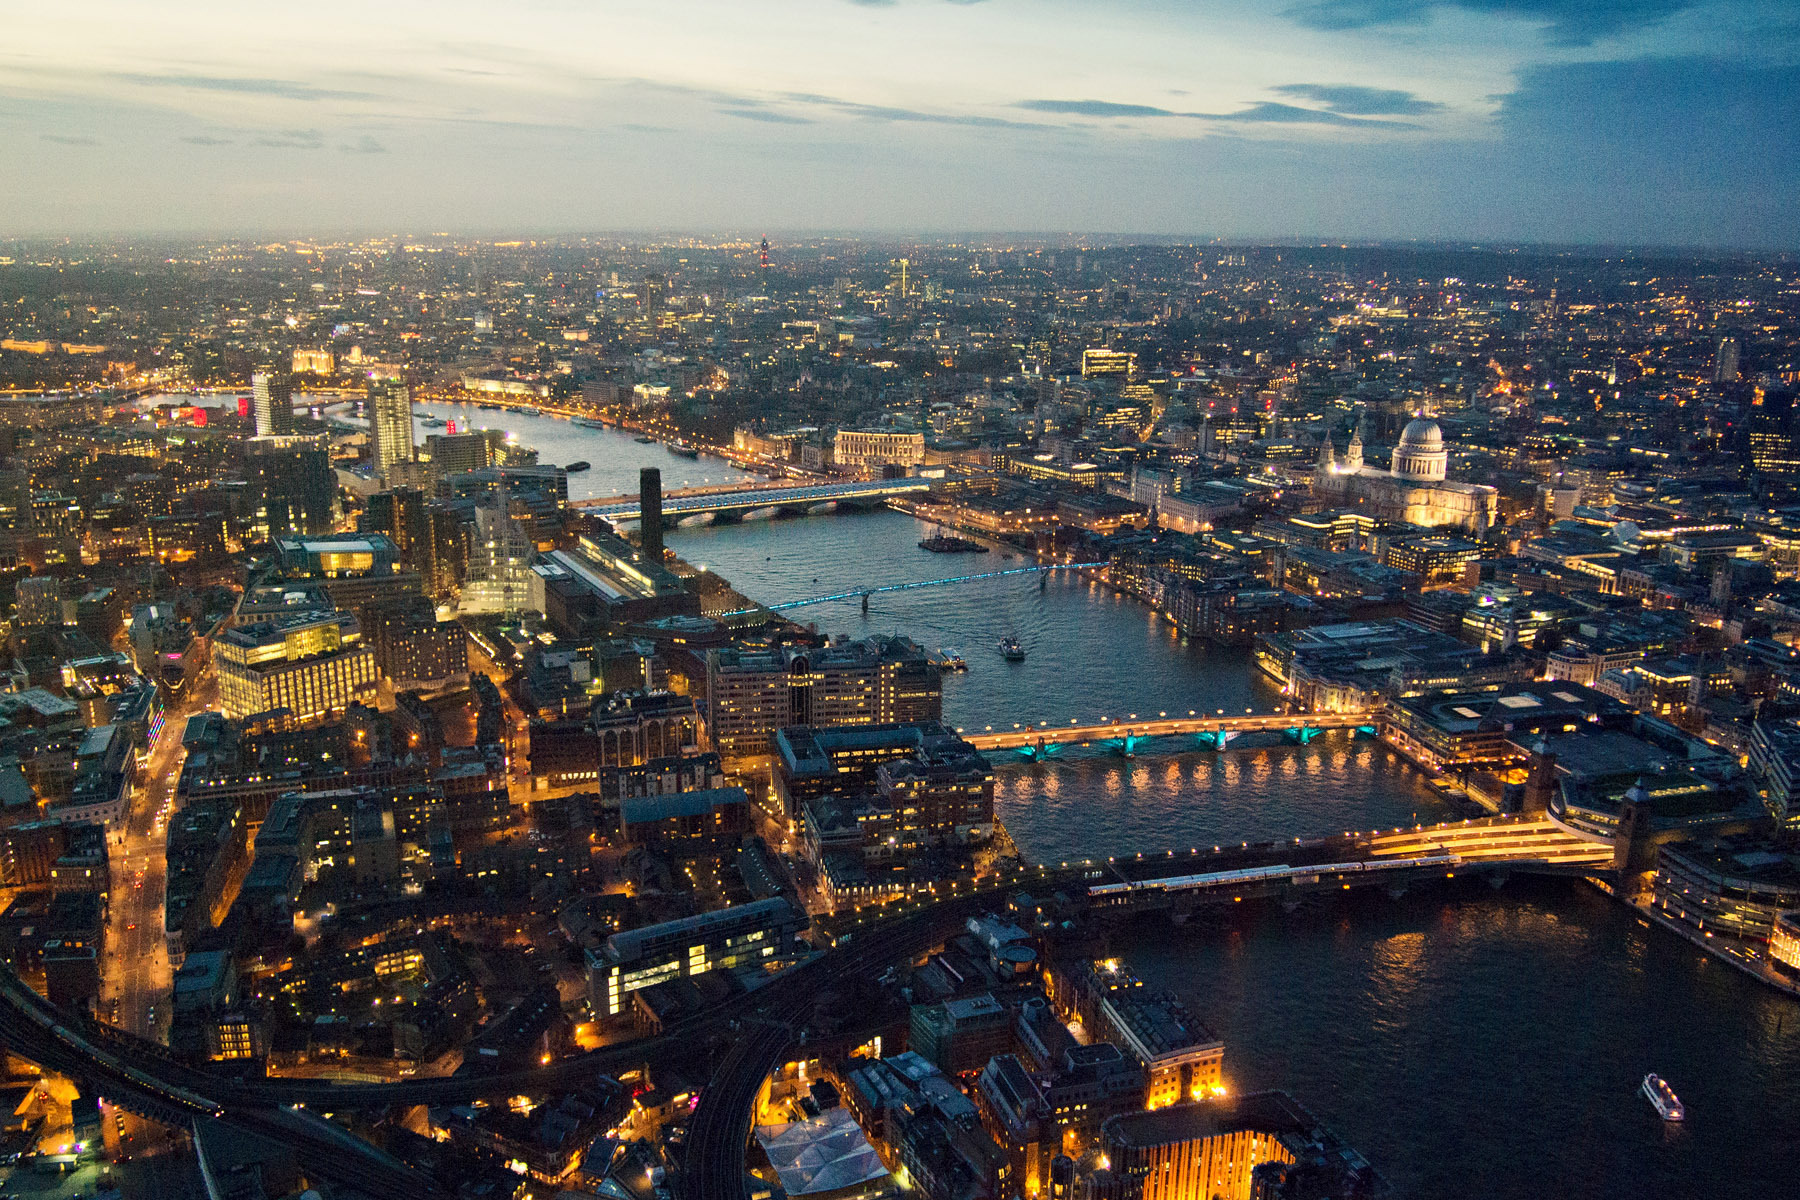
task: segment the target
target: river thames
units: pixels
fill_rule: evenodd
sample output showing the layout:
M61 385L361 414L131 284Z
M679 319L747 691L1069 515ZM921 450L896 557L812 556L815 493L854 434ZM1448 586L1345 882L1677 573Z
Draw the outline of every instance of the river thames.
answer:
M1176 991L1226 1042L1225 1076L1235 1089L1286 1088L1380 1167L1400 1196L1535 1200L1546 1197L1783 1197L1800 1195L1800 1005L1704 955L1579 882L1513 880L1497 891L1477 882L1460 891L1355 896L1295 911L1255 907L1178 928L1146 923L1115 946L1150 983ZM1243 653L1185 644L1142 606L1087 581L1056 574L1041 592L1034 575L875 596L866 617L854 600L799 609L789 614L830 634L900 633L965 655L970 672L945 679L945 721L969 729L1195 709L1268 708L1274 697ZM1038 764L998 761L998 813L1029 857L1099 857L1446 819L1454 815L1412 768L1377 743L1332 733L1307 746L1240 744L1222 753L1152 748L1129 760L1082 750ZM929 528L896 511L676 528L668 545L765 603L1025 564L1002 555L940 556L916 548ZM569 478L574 499L635 491L639 466L661 466L666 490L744 477L719 461L679 459L658 446L546 418L429 404L421 412L508 429L558 465L585 458L593 469ZM1686 1127L1666 1128L1636 1090L1650 1070L1668 1077L1688 1107ZM1029 650L1024 664L1003 662L994 645L1011 634Z

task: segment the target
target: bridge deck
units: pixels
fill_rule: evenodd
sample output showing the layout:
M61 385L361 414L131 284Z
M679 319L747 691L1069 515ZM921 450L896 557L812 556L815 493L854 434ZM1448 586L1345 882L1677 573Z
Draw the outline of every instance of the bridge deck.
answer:
M1355 834L1283 844L1266 843L1132 859L1110 865L1116 881L1092 886L1090 896L1108 903L1166 899L1172 895L1243 891L1245 887L1306 886L1385 882L1402 878L1400 872L1508 868L1578 872L1610 870L1614 850L1610 842L1571 831L1548 819L1515 816L1481 819L1383 833Z
M1234 733L1299 729L1340 729L1361 727L1372 723L1377 715L1372 711L1283 714L1207 715L1195 712L1175 717L1160 715L1153 719L1103 717L1097 721L1058 726L1046 724L996 731L990 727L979 732L958 731L977 749L1005 749L1045 745L1066 745L1175 735L1226 732Z
M899 480L861 481L800 485L758 485L734 488L687 489L668 492L663 495L662 510L666 517L794 505L811 505L836 500L874 499L925 491L933 485L929 480L903 479ZM628 495L615 497L571 502L571 506L611 519L634 520L641 518L641 497Z

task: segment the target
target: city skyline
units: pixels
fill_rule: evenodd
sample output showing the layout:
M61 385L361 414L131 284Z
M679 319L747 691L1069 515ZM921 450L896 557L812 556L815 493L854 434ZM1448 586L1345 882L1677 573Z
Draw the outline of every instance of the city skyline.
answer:
M474 6L388 5L378 20L347 6L322 5L292 19L198 3L147 15L127 5L88 3L16 18L0 64L0 147L17 166L0 185L1 237L203 233L686 231L874 232L1063 231L1229 238L1418 239L1790 249L1794 245L1800 26L1774 3L1669 0L1563 3L1558 0L1312 0L1257 14L1222 5L826 1L753 7L693 0L638 13L533 4L497 23Z

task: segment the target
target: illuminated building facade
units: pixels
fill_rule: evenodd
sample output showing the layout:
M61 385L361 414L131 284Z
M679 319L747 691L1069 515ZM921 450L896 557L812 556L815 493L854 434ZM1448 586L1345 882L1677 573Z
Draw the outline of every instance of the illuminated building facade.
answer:
M770 752L770 734L788 725L807 725L823 727L938 721L942 712L942 674L918 645L898 636L818 648L786 647L763 652L723 649L708 652L707 729L713 746L729 764L766 760Z
M414 430L410 392L401 380L385 379L370 381L368 415L370 432L372 467L384 478L395 464L411 462L414 456Z
M301 347L294 350L292 356L292 369L294 374L310 374L328 376L334 374L336 362L333 352L327 348L311 348Z
M501 613L522 611L529 606L531 587L531 568L536 550L523 525L508 514L505 499L502 495L493 503L476 507L475 531L470 541L468 570L460 602L461 613Z
M294 429L292 377L285 373L270 371L259 371L252 374L252 401L256 435L260 437L290 435Z
M1779 914L1774 921L1769 941L1768 958L1775 970L1791 977L1800 977L1800 911L1787 911Z
M355 616L342 613L311 613L289 619L228 629L215 638L212 655L219 682L221 707L227 717L236 719L278 708L287 708L298 722L319 720L356 702L374 705L378 673L372 649L363 642Z
M626 1011L632 993L672 979L695 976L714 970L748 966L792 951L796 936L809 924L806 915L785 897L777 897L610 935L602 947L585 952L591 1010L602 1017L618 1017Z
M1215 1095L1222 1089L1223 1041L1212 1034L1173 996L1150 990L1117 958L1080 963L1056 981L1056 1000L1060 1009L1077 1016L1096 1035L1118 1044L1143 1067L1147 1075L1145 1106L1154 1109Z
M867 431L839 430L833 439L833 460L838 469L852 472L877 469L887 465L916 466L924 461L924 433L885 430Z
M1108 1167L1094 1177L1094 1200L1261 1200L1265 1197L1297 1195L1351 1199L1385 1194L1386 1186L1361 1155L1344 1145L1286 1093L1269 1091L1113 1117L1102 1126L1102 1156ZM1272 1191L1283 1164L1305 1163L1315 1186L1309 1189Z
M1089 348L1083 350L1082 363L1083 378L1108 377L1132 377L1136 371L1136 353L1104 348Z
M1364 465L1360 432L1353 436L1342 461L1337 460L1329 438L1323 445L1313 484L1316 493L1333 505L1358 505L1373 509L1377 517L1427 527L1456 527L1478 535L1486 532L1498 519L1498 491L1491 486L1456 483L1447 479L1447 450L1437 423L1420 418L1407 424L1393 453L1391 472Z

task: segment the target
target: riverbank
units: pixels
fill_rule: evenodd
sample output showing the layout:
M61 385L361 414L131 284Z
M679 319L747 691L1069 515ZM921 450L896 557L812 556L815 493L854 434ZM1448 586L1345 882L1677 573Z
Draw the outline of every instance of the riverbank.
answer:
M1768 963L1766 952L1758 949L1755 943L1735 936L1708 935L1659 911L1649 902L1623 900L1629 908L1675 934L1709 955L1736 968L1761 983L1794 999L1800 999L1800 985L1776 972Z

